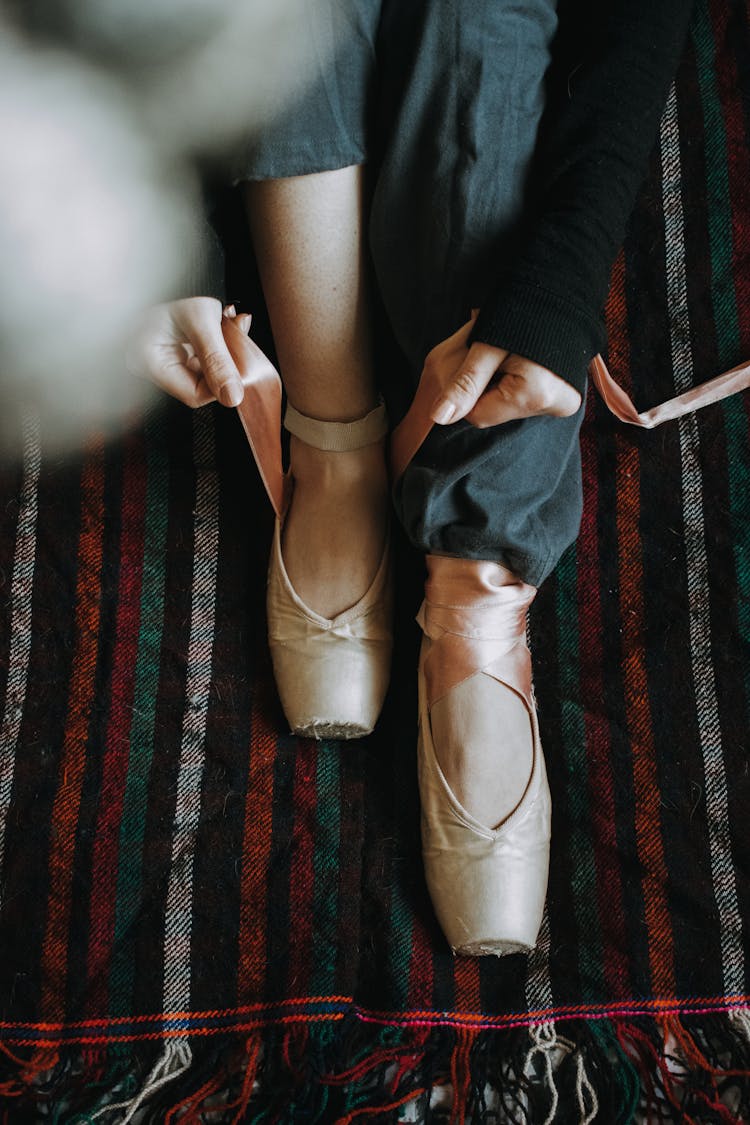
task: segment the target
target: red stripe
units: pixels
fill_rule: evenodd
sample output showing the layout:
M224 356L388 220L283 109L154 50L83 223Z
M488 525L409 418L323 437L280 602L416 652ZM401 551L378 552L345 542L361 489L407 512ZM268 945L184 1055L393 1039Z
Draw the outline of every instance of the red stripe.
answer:
M129 737L134 695L134 682L138 640L143 563L146 488L146 469L141 442L132 437L126 441L123 472L120 547L120 565L114 649L112 661L110 713L106 732L99 805L92 860L89 942L87 964L87 1011L91 1014L106 1011L109 968L114 935L119 829L123 806L129 756Z
M68 953L67 949L72 893L73 853L86 757L89 720L93 703L99 638L101 583L104 473L101 450L94 450L83 466L81 477L81 519L77 563L75 626L76 639L68 697L69 702L59 770L58 786L51 814L49 874L49 904L41 962L41 1011L50 1018L61 1018L64 1012Z
M303 992L309 983L312 939L314 878L314 846L315 838L317 753L332 752L324 749L320 751L312 740L300 740L295 760L295 769L293 807L295 811L289 893L291 939L289 945L288 989L292 992Z
M634 816L638 853L643 866L643 890L652 990L658 994L674 993L674 954L672 928L666 899L667 873L661 836L660 795L656 766L645 656L645 613L643 599L643 573L640 534L640 464L638 447L616 428L616 474L618 569L626 724L631 745L635 802ZM613 347L609 352L616 373L629 372L630 364L626 302L616 300L609 308Z
M240 909L238 933L238 1002L262 995L265 981L267 892L267 881L272 831L273 776L277 741L275 732L269 724L266 709L259 705L254 692L251 707L251 741L243 836Z
M455 1006L462 1011L468 1011L481 1012L480 989L480 962L476 957L456 957L454 963L455 997Z
M629 981L621 873L617 847L614 791L611 763L612 751L609 720L602 707L604 696L599 542L598 536L599 498L596 441L593 420L593 394L588 420L582 429L581 443L584 501L577 559L578 600L580 620L580 673L588 767L589 799L595 845L597 892L602 939L604 947L603 972L608 994L614 998L626 992ZM624 255L620 253L613 270L607 311L610 349L616 353L624 324Z
M432 944L422 919L421 912L414 912L411 939L411 949L407 1001L409 1007L429 1007L432 1002L434 983L434 969Z

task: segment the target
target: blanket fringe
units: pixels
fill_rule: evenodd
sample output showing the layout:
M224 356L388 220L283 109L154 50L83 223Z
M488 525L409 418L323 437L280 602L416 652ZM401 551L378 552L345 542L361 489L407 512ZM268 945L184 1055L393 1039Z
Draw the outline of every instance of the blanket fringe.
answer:
M372 1121L459 1125L519 1125L627 1125L641 1119L699 1125L750 1120L750 1010L739 1009L702 1016L670 1015L626 1019L549 1021L515 1029L409 1028L364 1023L352 1012L338 1022L293 1024L215 1041L200 1037L171 1039L157 1046L139 1042L83 1049L72 1044L28 1054L5 1045L0 1050L0 1122L41 1120L68 1125L127 1125L132 1121L177 1125L237 1125L243 1122L355 1125Z

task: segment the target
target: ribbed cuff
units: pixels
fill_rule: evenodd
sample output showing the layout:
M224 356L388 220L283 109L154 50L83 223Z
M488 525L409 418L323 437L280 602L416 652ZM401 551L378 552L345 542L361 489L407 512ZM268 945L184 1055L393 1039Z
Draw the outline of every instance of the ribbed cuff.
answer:
M585 388L589 362L604 346L606 333L603 322L592 317L576 304L534 283L507 278L503 280L483 305L469 341L483 342L522 356L547 368L567 381L582 394Z

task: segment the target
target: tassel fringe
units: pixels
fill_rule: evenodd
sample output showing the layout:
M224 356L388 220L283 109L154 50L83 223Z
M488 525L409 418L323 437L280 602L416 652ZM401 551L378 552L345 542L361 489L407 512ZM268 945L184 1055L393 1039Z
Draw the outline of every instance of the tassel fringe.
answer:
M674 1015L617 1020L543 1022L526 1028L475 1030L442 1027L429 1030L365 1024L352 1014L337 1022L271 1027L247 1037L210 1041L200 1038L167 1040L159 1046L137 1042L94 1049L68 1045L24 1057L21 1050L0 1046L0 1123L37 1120L68 1125L128 1125L131 1121L176 1125L235 1125L245 1122L350 1125L372 1121L457 1125L627 1125L640 1120L694 1124L750 1121L750 1013L745 1009L699 1017Z

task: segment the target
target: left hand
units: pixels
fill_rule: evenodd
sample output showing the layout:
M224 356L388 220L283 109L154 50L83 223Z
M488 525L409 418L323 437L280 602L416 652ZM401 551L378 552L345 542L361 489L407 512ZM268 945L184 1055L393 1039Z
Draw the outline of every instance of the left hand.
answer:
M511 420L540 415L566 417L575 414L582 404L581 394L570 384L548 369L524 357L484 343L468 344L468 338L476 319L476 312L469 322L450 337L432 349L425 361L425 374L432 386L441 388L429 413L438 424L449 424L463 418L479 428L485 428Z
M249 314L238 315L233 305L223 307L215 297L198 296L174 301L152 307L145 312L131 339L127 354L127 367L135 374L146 376L167 392L194 409L215 399L227 406L235 406L243 399L243 388L240 375L222 334L222 318L235 319L242 332L247 333L251 319Z

